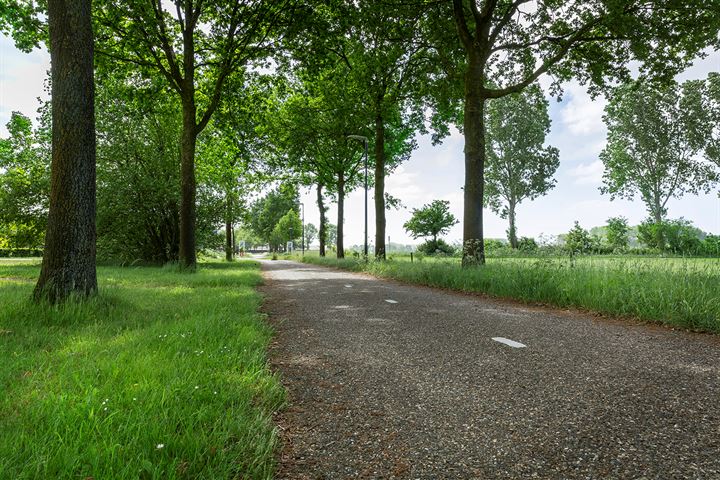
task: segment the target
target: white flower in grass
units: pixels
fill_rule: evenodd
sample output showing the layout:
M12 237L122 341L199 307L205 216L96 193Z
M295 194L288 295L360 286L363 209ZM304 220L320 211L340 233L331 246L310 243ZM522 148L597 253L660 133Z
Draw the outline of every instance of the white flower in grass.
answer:
M165 447L165 445L161 443L159 444L157 444L156 449L161 449Z

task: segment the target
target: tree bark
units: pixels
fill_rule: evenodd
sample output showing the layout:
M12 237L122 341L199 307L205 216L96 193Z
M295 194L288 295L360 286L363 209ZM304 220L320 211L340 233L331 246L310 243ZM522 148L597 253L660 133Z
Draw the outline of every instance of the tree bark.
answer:
M486 99L481 95L484 79L482 63L469 54L469 62L465 77L464 135L465 173L463 227L463 253L462 266L468 266L481 265L485 263L483 228L484 169L486 156L485 145L485 135L484 110Z
M232 196L229 192L226 195L226 220L225 224L226 236L226 246L225 244L226 261L233 261L234 248L233 239L232 205Z
M344 207L345 185L345 181L343 171L338 174L337 192L338 196L338 206L337 229L336 247L337 251L337 259L344 258L344 240L343 242L344 228L343 222L344 216Z
M319 240L319 256L324 257L326 253L326 240L327 236L326 229L326 223L325 208L323 199L322 188L323 188L322 184L318 183L317 186L317 203L320 214L320 221L318 234Z
M665 245L663 228L663 210L660 203L660 199L656 198L655 203L654 210L653 214L656 227L656 231L655 231L657 247L661 250L665 250Z
M185 92L182 104L183 110L183 123L181 139L181 190L180 223L179 260L181 267L193 270L196 266L196 241L195 236L196 204L195 152L197 139L196 128L196 106L193 92Z
M516 216L515 211L516 207L515 202L509 202L508 209L508 218L509 222L508 237L510 244L511 248L516 249L518 248L518 244L516 226Z
M47 299L52 303L62 302L71 295L86 297L97 291L96 263L96 148L94 108L93 39L91 20L91 0L48 0L48 12L51 56L52 92L52 152L50 198L45 247L41 271L34 293L35 300Z
M375 236L375 255L376 259L385 260L386 256L385 234L386 230L385 188L385 129L383 115L377 114L375 122L375 195L374 194L376 231Z

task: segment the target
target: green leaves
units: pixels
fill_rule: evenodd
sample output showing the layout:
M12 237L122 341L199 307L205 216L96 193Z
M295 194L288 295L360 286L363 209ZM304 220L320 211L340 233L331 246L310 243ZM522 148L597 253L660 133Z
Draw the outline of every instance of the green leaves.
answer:
M709 138L707 112L703 99L703 82L687 82L682 85L672 83L666 86L649 84L644 82L634 82L626 84L614 91L606 108L605 121L608 127L607 145L600 155L605 167L601 192L610 194L612 198L632 198L639 193L654 220L658 222L665 216L668 199L679 197L686 193L707 192L718 177L710 166L699 158Z
M435 241L438 235L444 234L454 225L459 222L449 210L449 201L443 200L434 200L432 203L424 205L421 209L413 209L411 219L406 222L403 226L407 232L409 232L414 239L432 236Z

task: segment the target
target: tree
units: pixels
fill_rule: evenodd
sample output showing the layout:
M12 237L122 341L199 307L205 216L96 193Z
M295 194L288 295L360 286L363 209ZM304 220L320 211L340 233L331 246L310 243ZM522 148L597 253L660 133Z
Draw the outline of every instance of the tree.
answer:
M41 271L34 293L36 299L46 299L53 303L62 302L73 294L84 298L97 291L96 265L96 241L95 222L96 206L95 191L96 169L93 61L93 38L90 0L67 2L63 0L47 0L51 60L52 120L52 154L49 209L45 247Z
M559 153L556 147L544 146L545 138L550 129L550 119L547 111L548 103L540 87L532 84L521 93L512 94L489 103L487 117L487 162L485 176L485 194L486 202L500 217L509 219L508 239L512 248L518 248L516 221L516 206L526 199L533 200L553 188L556 182L552 178L559 165Z
M297 190L294 186L285 184L280 186L275 190L270 192L264 197L258 200L251 205L249 213L249 225L254 234L270 245L271 250L276 251L280 245L284 243L284 235L281 235L279 240L274 234L274 230L280 219L284 217L290 209L297 212L298 206L298 199Z
M30 119L18 112L13 112L7 126L10 136L6 139L0 139L0 238L11 248L38 248L43 245L47 221L47 217L50 177L50 156L48 151L49 143L47 136L49 132L49 125L45 125L41 128L34 131ZM43 114L43 124L47 121ZM49 112L46 107L42 112Z
M705 82L704 97L704 103L706 106L706 112L708 116L705 124L706 128L704 134L707 141L705 152L705 157L712 162L720 169L720 72L711 72Z
M165 9L160 0L120 2L113 0L100 1L96 11L100 48L99 53L111 62L121 61L136 65L140 72L159 72L178 96L182 107L181 160L181 185L179 258L183 266L193 270L196 265L196 189L195 156L198 135L205 129L218 106L228 78L251 61L261 59L267 55L269 42L290 6L291 1L261 2L248 0L220 1L187 0L175 3L176 9Z
M552 75L554 91L559 92L561 82L574 78L584 84L591 83L596 90L611 85L614 79L630 77L629 61L640 61L641 74L650 74L669 79L710 43L717 46L720 0L693 0L689 2L667 2L663 0L564 0L552 2L531 2L527 0L452 0L452 14L446 10L446 2L429 3L428 8L435 9L432 24L440 58L438 62L450 75L452 81L459 72L463 79L463 132L465 136L465 172L463 228L464 253L463 265L484 264L483 237L483 220L484 180L486 152L485 129L485 111L487 102L521 91L544 74ZM452 56L457 50L457 39L449 42L445 32L452 31L444 19L451 16L464 54L462 58Z
M327 232L327 244L332 245L336 243L337 235L337 226L333 224L329 223L328 223L326 228Z
M459 222L449 210L449 202L444 200L434 200L432 203L424 205L421 209L413 209L411 219L406 222L403 226L411 235L415 239L422 237L432 237L433 242L437 243L438 235L446 233L454 225Z
M317 187L318 207L321 213L320 234L322 255L324 246L324 235L325 210L323 189L336 197L338 208L336 247L338 259L344 257L343 230L345 197L348 192L360 185L363 157L347 137L347 132L354 131L360 123L354 99L357 94L357 85L350 82L344 72L335 65L311 75L302 69L296 72L299 78L292 78L291 89L287 95L276 97L277 111L271 128L279 153L279 160L291 166L305 183L313 182Z
M714 175L710 167L697 158L705 146L705 138L697 133L702 128L704 116L698 82L687 82L683 85L655 86L644 83L632 83L624 85L614 92L607 107L604 118L608 128L607 145L600 155L605 167L601 192L610 194L612 199L619 197L630 199L639 193L651 216L657 224L661 224L667 212L666 205L671 198L677 198L688 192L708 191ZM657 234L661 235L661 229L656 229ZM661 244L662 236L656 240Z
M304 242L305 248L308 248L317 236L318 232L317 228L313 223L309 223L305 225L305 237Z
M565 235L565 248L572 254L581 254L590 252L593 244L592 239L588 231L581 227L578 221L575 221L572 229Z
M302 223L297 211L292 209L279 219L272 232L272 237L276 245L283 245L290 241L294 242L302 236Z
M627 219L621 216L613 217L607 219L606 234L608 244L613 248L622 250L628 247L629 241L629 227Z

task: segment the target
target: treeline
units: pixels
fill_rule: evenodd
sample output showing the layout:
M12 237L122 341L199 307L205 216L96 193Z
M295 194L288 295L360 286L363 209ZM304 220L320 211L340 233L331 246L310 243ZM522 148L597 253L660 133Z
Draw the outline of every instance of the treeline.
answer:
M439 142L455 124L465 136L464 165L463 265L484 263L483 206L487 204L509 218L514 242L514 206L524 199L531 199L551 188L558 152L541 144L549 127L544 98L535 85L540 75L550 75L552 93L560 93L562 83L575 78L596 93L631 79L630 64L639 66L642 84L665 83L707 47L717 46L720 0L696 0L672 6L658 0L617 4L598 1L543 3L452 0L439 2L255 1L187 0L167 10L161 2L129 1L25 2L10 0L0 11L0 30L11 33L19 47L28 50L41 43L49 45L52 58L52 116L49 196L38 195L22 216L48 212L43 267L37 292L63 298L81 285L82 295L95 291L94 255L133 256L155 261L177 260L184 269L195 269L197 253L222 225L226 230L226 246L232 246L234 225L250 211L249 195L268 191L279 183L314 187L321 216L318 235L322 251L327 240L326 202L338 202L336 255L343 256L344 199L351 190L365 184L365 158L369 159L369 185L374 189L375 257L385 257L385 211L397 202L385 193L385 177L414 150L416 132L430 132ZM9 238L17 239L43 230L42 221L28 227L18 214ZM31 182L46 193L47 151ZM527 117L535 118L522 135L505 126L522 123ZM497 108L502 101L526 106ZM26 168L3 164L3 172ZM508 177L503 165L514 167Z

